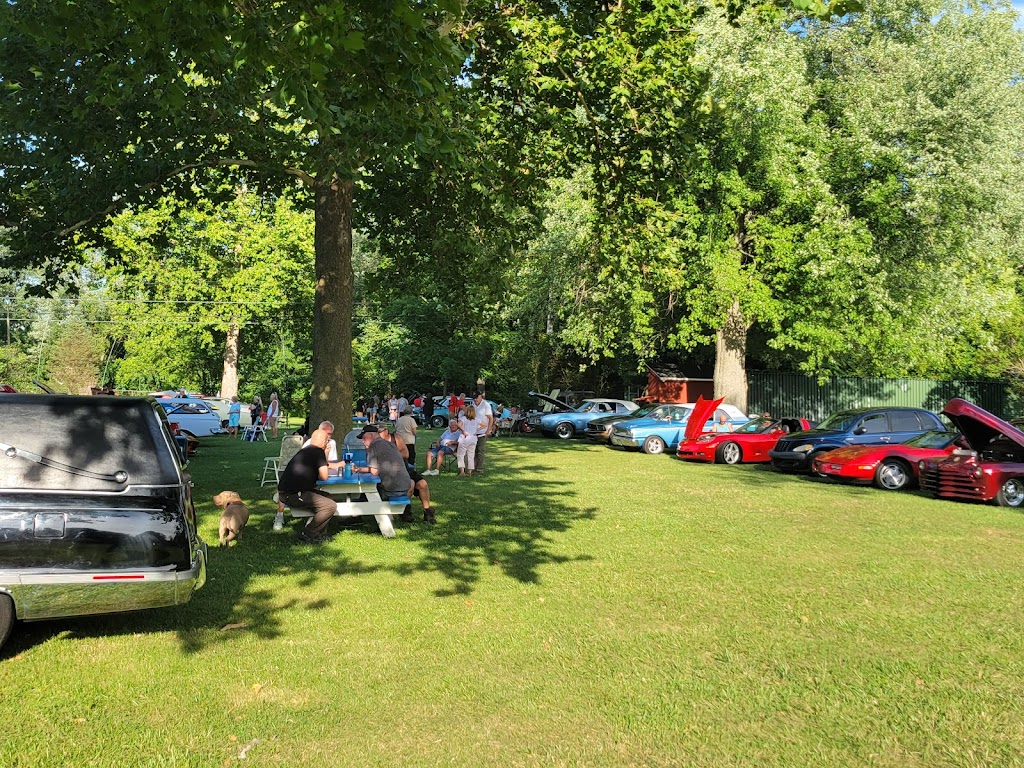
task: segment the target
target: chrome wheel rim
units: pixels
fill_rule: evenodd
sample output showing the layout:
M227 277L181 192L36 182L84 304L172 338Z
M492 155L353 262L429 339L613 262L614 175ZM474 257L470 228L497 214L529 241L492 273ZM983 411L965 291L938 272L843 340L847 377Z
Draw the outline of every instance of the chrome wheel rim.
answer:
M735 443L727 443L723 448L723 460L728 464L733 464L738 463L740 456L740 447Z
M903 487L907 481L907 474L904 468L899 463L887 463L882 465L879 471L879 484L884 488L888 490L897 490Z
M650 455L654 455L661 454L664 450L665 447L663 442L657 438L653 438L648 441L646 445L646 452Z
M1005 482L1002 487L1002 493L1007 505L1015 507L1024 503L1024 483L1019 479L1015 478Z

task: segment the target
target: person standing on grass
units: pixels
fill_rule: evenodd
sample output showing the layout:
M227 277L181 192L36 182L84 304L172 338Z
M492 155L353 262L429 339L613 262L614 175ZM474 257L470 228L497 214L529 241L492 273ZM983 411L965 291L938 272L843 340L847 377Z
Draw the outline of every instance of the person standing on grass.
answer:
M430 427L433 416L435 407L433 396L429 393L424 393L422 400L421 411L423 418L423 422L425 426Z
M418 424L412 415L413 410L412 407L407 405L403 413L399 418L396 424L395 433L405 444L408 450L408 456L407 460L410 465L415 466L416 452L416 436L418 429Z
M240 420L241 405L237 395L231 397L228 409L228 434L233 437L237 436Z
M481 391L476 391L473 396L477 419L481 422L478 430L477 441L475 449L475 474L483 474L487 439L493 430L494 424L493 410Z
M475 450L481 423L477 419L476 408L471 404L465 407L463 416L459 419L458 427L460 434L457 452L457 461L459 470L458 477L464 477L472 474L475 467Z
M280 405L277 393L275 392L270 394L270 400L267 406L267 424L271 430L272 438L276 439L278 436L278 424L280 416Z
M278 503L294 508L312 510L313 515L299 534L299 539L306 543L322 543L326 538L328 524L337 511L337 503L325 492L316 488L317 482L329 478L329 464L325 451L329 435L319 428L310 436L310 444L297 452L285 467L278 485Z

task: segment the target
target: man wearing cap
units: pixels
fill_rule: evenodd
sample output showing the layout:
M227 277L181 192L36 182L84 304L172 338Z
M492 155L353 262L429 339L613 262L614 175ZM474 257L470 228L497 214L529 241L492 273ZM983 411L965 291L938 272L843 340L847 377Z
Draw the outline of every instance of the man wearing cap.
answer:
M318 429L312 433L308 446L299 450L286 465L278 485L278 498L281 503L292 508L308 509L313 511L313 515L299 535L300 540L309 543L319 543L325 540L328 524L337 511L337 504L328 494L315 488L317 481L328 479L329 465L325 451L328 441L328 435L324 430Z
M376 425L365 425L357 436L364 444L367 454L367 467L353 467L354 473L370 473L381 478L378 489L383 499L393 496L413 496L414 484L404 459L394 443L381 439ZM421 502L424 506L424 520L429 523L434 523L434 515L429 502L429 494L425 499L421 494ZM412 522L411 509L407 507L401 519L407 522Z
M472 394L476 410L476 418L480 426L477 435L477 441L475 451L475 474L482 474L484 470L484 461L487 438L493 430L494 422L493 410L481 391L477 391Z

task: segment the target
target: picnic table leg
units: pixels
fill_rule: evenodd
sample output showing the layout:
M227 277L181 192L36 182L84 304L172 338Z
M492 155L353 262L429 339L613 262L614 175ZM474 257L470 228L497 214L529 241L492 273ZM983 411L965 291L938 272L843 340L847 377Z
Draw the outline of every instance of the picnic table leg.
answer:
M394 538L396 534L392 524L391 515L375 515L374 517L378 525L381 534L386 538Z

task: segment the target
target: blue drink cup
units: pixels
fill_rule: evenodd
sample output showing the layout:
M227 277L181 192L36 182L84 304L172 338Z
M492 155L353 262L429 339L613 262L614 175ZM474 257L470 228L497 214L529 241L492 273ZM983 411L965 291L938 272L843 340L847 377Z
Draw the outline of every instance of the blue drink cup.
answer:
M352 468L353 455L350 451L343 454L343 461L345 462L344 473L344 477L351 477L353 473Z

